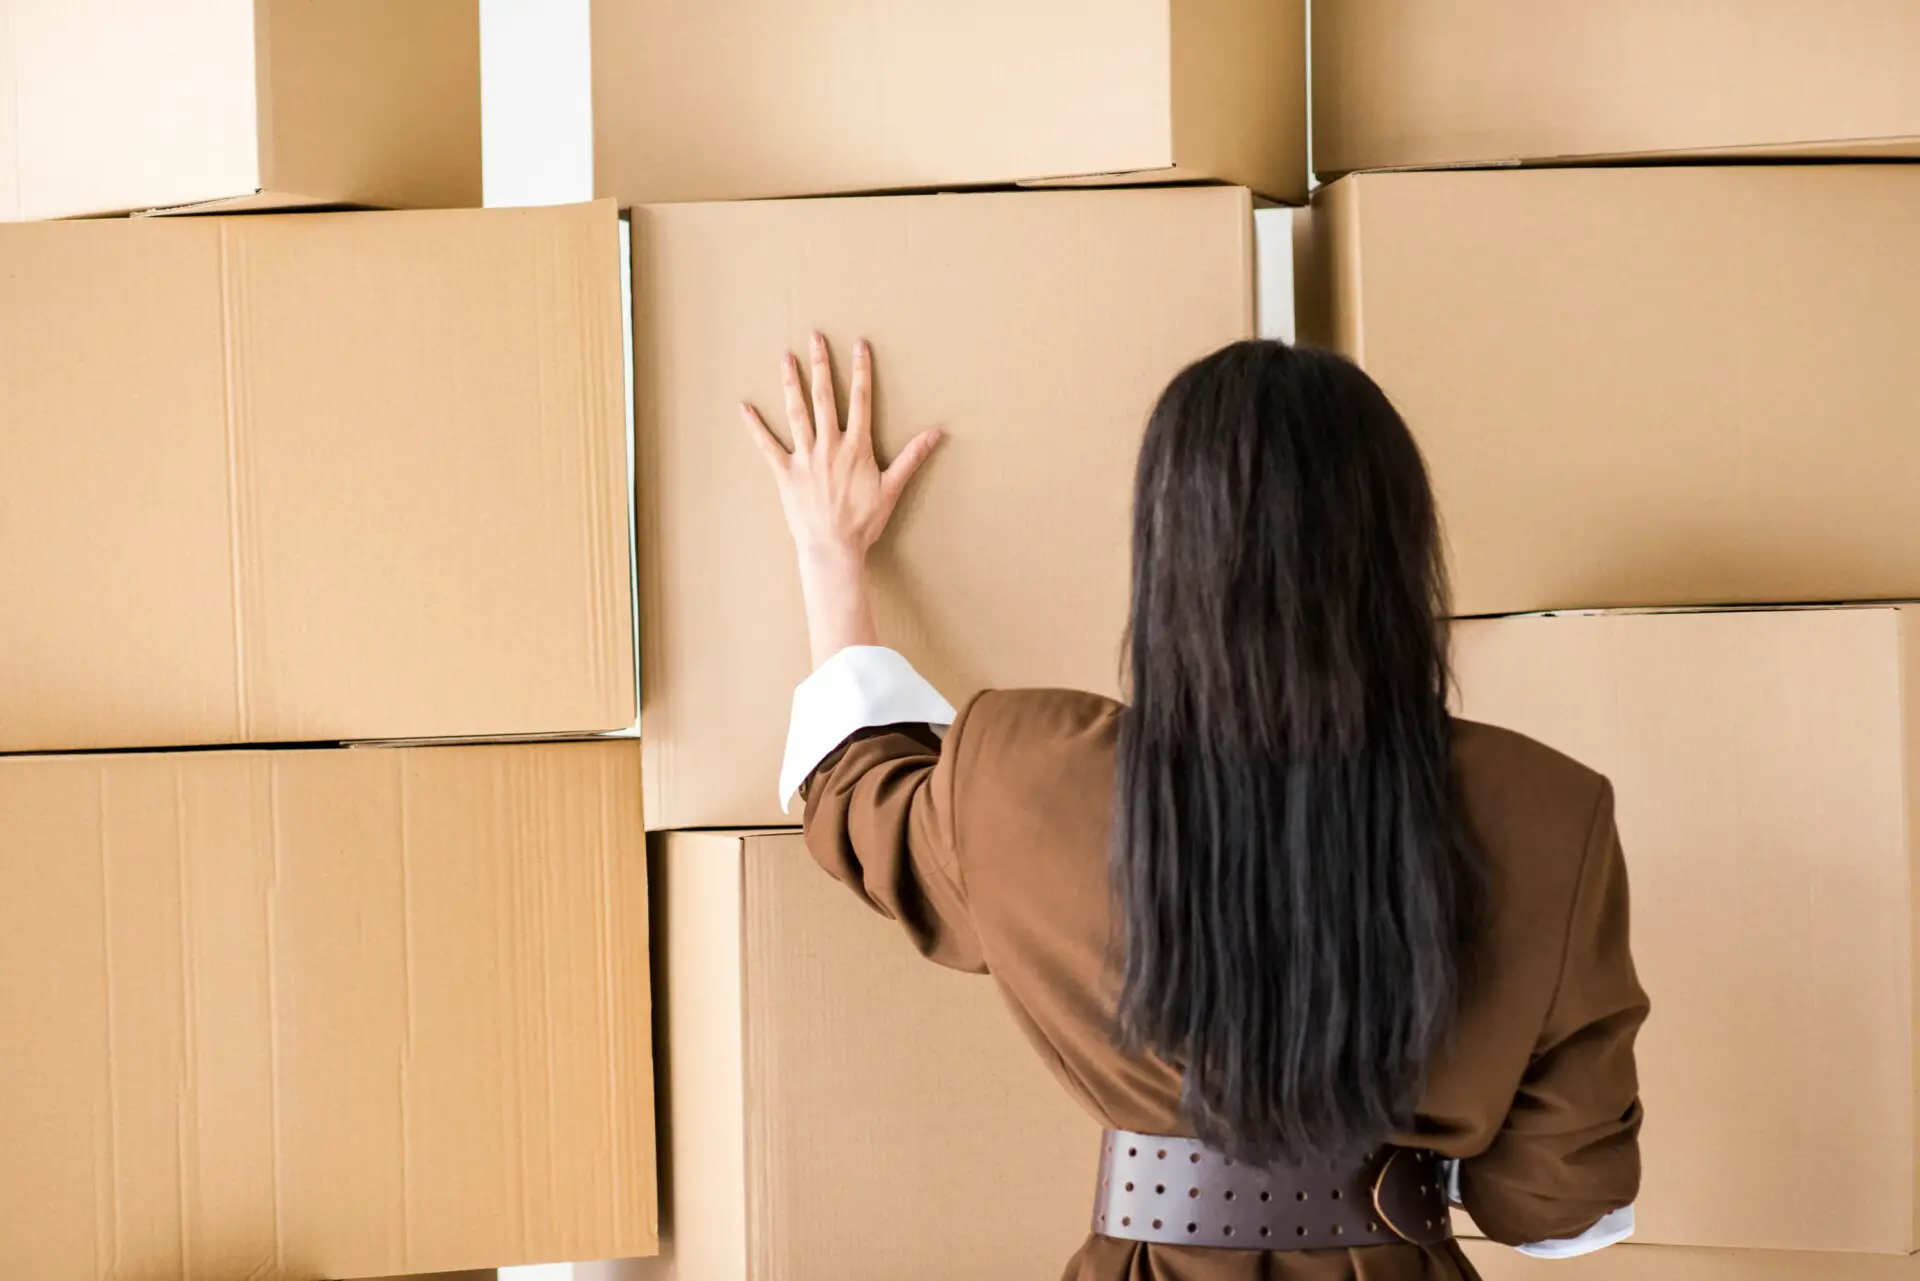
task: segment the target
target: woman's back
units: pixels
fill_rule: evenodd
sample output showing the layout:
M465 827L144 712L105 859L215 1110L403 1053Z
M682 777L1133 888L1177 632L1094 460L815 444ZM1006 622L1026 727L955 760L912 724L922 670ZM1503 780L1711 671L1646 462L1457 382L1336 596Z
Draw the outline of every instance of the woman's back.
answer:
M1066 1088L1108 1128L1185 1135L1179 1071L1148 1054L1116 1047L1111 852L1119 704L1089 694L1039 690L984 693L964 711L943 743L922 728L899 726L859 734L816 772L807 792L807 842L821 864L900 922L923 953L951 967L990 971L1029 1038ZM1452 1032L1429 1071L1413 1131L1398 1138L1464 1160L1461 1184L1467 1207L1490 1236L1516 1244L1574 1236L1634 1196L1638 1183L1638 1095L1630 1046L1647 1007L1628 954L1624 872L1604 779L1526 737L1468 722L1454 722L1454 775L1469 829L1487 867L1490 895L1481 945L1470 961ZM1464 1274L1453 1245L1284 1254L1163 1246L1091 1236L1069 1278L1450 1277ZM1205 1206L1194 1212L1229 1215L1235 1207ZM1311 1203L1284 1211L1311 1216Z
M1109 1130L1088 1242L1068 1273L1085 1281L1179 1277L1473 1276L1447 1231L1441 1158L1455 1159L1462 1201L1493 1239L1576 1253L1630 1232L1640 1115L1631 1046L1647 1009L1628 951L1626 880L1606 782L1541 745L1448 717L1447 599L1434 500L1414 438L1377 385L1340 357L1258 341L1233 344L1181 371L1150 415L1135 476L1126 704L1064 691L987 693L957 715L899 654L880 648L866 591L865 556L934 436L922 436L884 473L871 455L870 352L856 353L848 429L839 430L824 341L815 340L811 416L794 362L786 368L792 455L749 415L779 482L800 557L816 670L798 692L783 785L807 791L807 840L821 864L900 922L934 961L993 974L1040 1053ZM1162 1183L1150 1160L1190 1167Z

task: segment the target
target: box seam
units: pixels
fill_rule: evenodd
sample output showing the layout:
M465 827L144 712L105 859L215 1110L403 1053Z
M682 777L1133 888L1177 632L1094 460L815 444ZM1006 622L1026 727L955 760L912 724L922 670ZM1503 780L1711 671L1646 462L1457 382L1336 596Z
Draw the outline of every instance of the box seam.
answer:
M194 1259L194 1221L190 1193L199 1186L199 1128L201 1113L197 1067L199 1060L199 1031L195 953L194 908L188 871L188 835L189 817L185 778L177 757L170 770L173 802L175 891L178 903L178 931L181 1026L181 1075L179 1096L176 1101L177 1253L183 1276L197 1275Z
M239 380L237 372L237 328L232 257L232 224L224 219L217 222L221 313L223 424L225 436L231 633L234 653L234 720L242 740L251 737L252 728L247 687L246 636L243 607L242 524L240 500L242 466L239 449Z
M1256 196L1250 188L1239 187L1235 213L1237 219L1242 278L1245 283L1244 296L1245 310L1242 326L1243 332L1250 338L1259 338L1261 306L1258 247L1254 223Z
M268 1040L271 1119L273 1234L275 1272L284 1271L286 1261L285 1188L282 1093L281 1003L278 978L280 949L277 925L277 906L282 880L284 849L280 761L266 761L267 804L271 858L265 907L267 949L266 980L268 1008Z
M764 1092L757 1071L761 1062L753 1036L752 911L753 885L749 855L750 842L744 838L736 841L739 892L736 905L738 964L738 1015L740 1028L742 1105L741 1153L742 1189L746 1199L743 1217L746 1238L741 1244L743 1275L748 1278L758 1278L761 1251L765 1245L765 1234L758 1231L769 1200L762 1186L756 1141L757 1121ZM772 1268L778 1268L778 1258L769 1261Z
M103 1027L107 1105L105 1110L107 1177L102 1180L105 1205L98 1190L95 1203L96 1223L95 1254L103 1275L118 1267L120 1256L120 1188L122 1167L117 1082L120 1057L113 1016L117 1004L115 976L117 969L114 941L119 934L114 925L107 771L102 763L93 768L97 822L97 861L100 879L100 921L103 953L102 982L105 1012Z
M1905 1166L1906 1194L1909 1224L1905 1245L1909 1253L1920 1247L1920 1149L1920 1061L1915 1060L1920 1047L1920 956L1916 955L1916 928L1920 928L1920 908L1916 904L1916 855L1920 853L1916 840L1915 792L1920 783L1920 762L1915 759L1916 714L1920 714L1920 691L1915 688L1914 662L1920 655L1913 624L1920 611L1908 605L1893 607L1898 651L1898 705L1901 711L1901 766L1902 836L1906 845L1904 865L1909 923L1906 933L1906 980L1908 988L1907 1049L1906 1055L1909 1156Z
M414 977L415 934L413 916L413 856L410 837L412 808L411 785L412 773L404 756L394 755L388 762L396 777L401 927L401 968L404 1009L401 1050L396 1068L400 1123L400 1146L401 1182L397 1208L400 1221L400 1246L403 1271L414 1271L413 1210L411 1202L413 1153L410 1067L414 1056L416 1009Z
M1362 221L1362 181L1353 181L1348 192L1348 206L1344 215L1336 215L1336 222L1343 225L1335 229L1335 236L1343 236L1347 252L1334 265L1339 277L1334 286L1336 293L1346 296L1349 306L1341 312L1349 318L1345 323L1350 325L1351 340L1346 344L1353 361L1364 369L1366 365L1365 352L1366 331L1363 312L1364 279Z

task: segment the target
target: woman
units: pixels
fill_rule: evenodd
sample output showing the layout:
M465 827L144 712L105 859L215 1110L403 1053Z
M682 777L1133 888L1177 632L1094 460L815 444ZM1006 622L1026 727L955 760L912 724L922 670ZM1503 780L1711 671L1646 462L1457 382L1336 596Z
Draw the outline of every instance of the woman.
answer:
M1065 690L986 692L957 713L875 634L864 559L938 434L922 434L884 471L871 447L871 352L855 352L846 429L839 425L825 340L814 336L810 404L796 360L784 366L791 452L748 405L743 412L774 473L798 551L816 671L798 692L783 788L804 791L806 838L815 857L943 965L994 975L1031 1040L1069 1090L1109 1127L1089 1237L1066 1276L1093 1279L1473 1278L1447 1227L1447 1186L1490 1238L1551 1256L1594 1249L1628 1235L1639 1177L1634 1037L1648 1010L1629 955L1626 878L1606 780L1527 738L1448 717L1444 590L1434 506L1416 444L1378 387L1338 356L1263 342L1235 343L1177 375L1151 414L1134 491L1129 704Z

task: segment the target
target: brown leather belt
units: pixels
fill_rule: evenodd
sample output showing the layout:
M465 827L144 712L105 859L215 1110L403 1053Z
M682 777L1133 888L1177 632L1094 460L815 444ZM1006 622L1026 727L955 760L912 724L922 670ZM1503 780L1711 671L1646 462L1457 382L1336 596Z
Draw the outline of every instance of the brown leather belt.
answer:
M1258 1250L1316 1250L1400 1243L1433 1244L1452 1236L1442 1158L1425 1150L1385 1147L1355 1166L1258 1167L1234 1162L1200 1140L1111 1130L1105 1133L1092 1228L1098 1235L1151 1243Z

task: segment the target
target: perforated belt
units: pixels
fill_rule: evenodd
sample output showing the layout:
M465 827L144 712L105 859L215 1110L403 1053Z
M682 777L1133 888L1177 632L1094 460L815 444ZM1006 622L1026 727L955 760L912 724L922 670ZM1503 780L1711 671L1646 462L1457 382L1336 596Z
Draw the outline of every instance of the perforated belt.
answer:
M1200 1140L1111 1130L1105 1133L1092 1228L1099 1235L1143 1242L1257 1250L1312 1250L1399 1243L1432 1244L1452 1236L1441 1156L1424 1150L1385 1147L1356 1166L1258 1167L1232 1161Z

